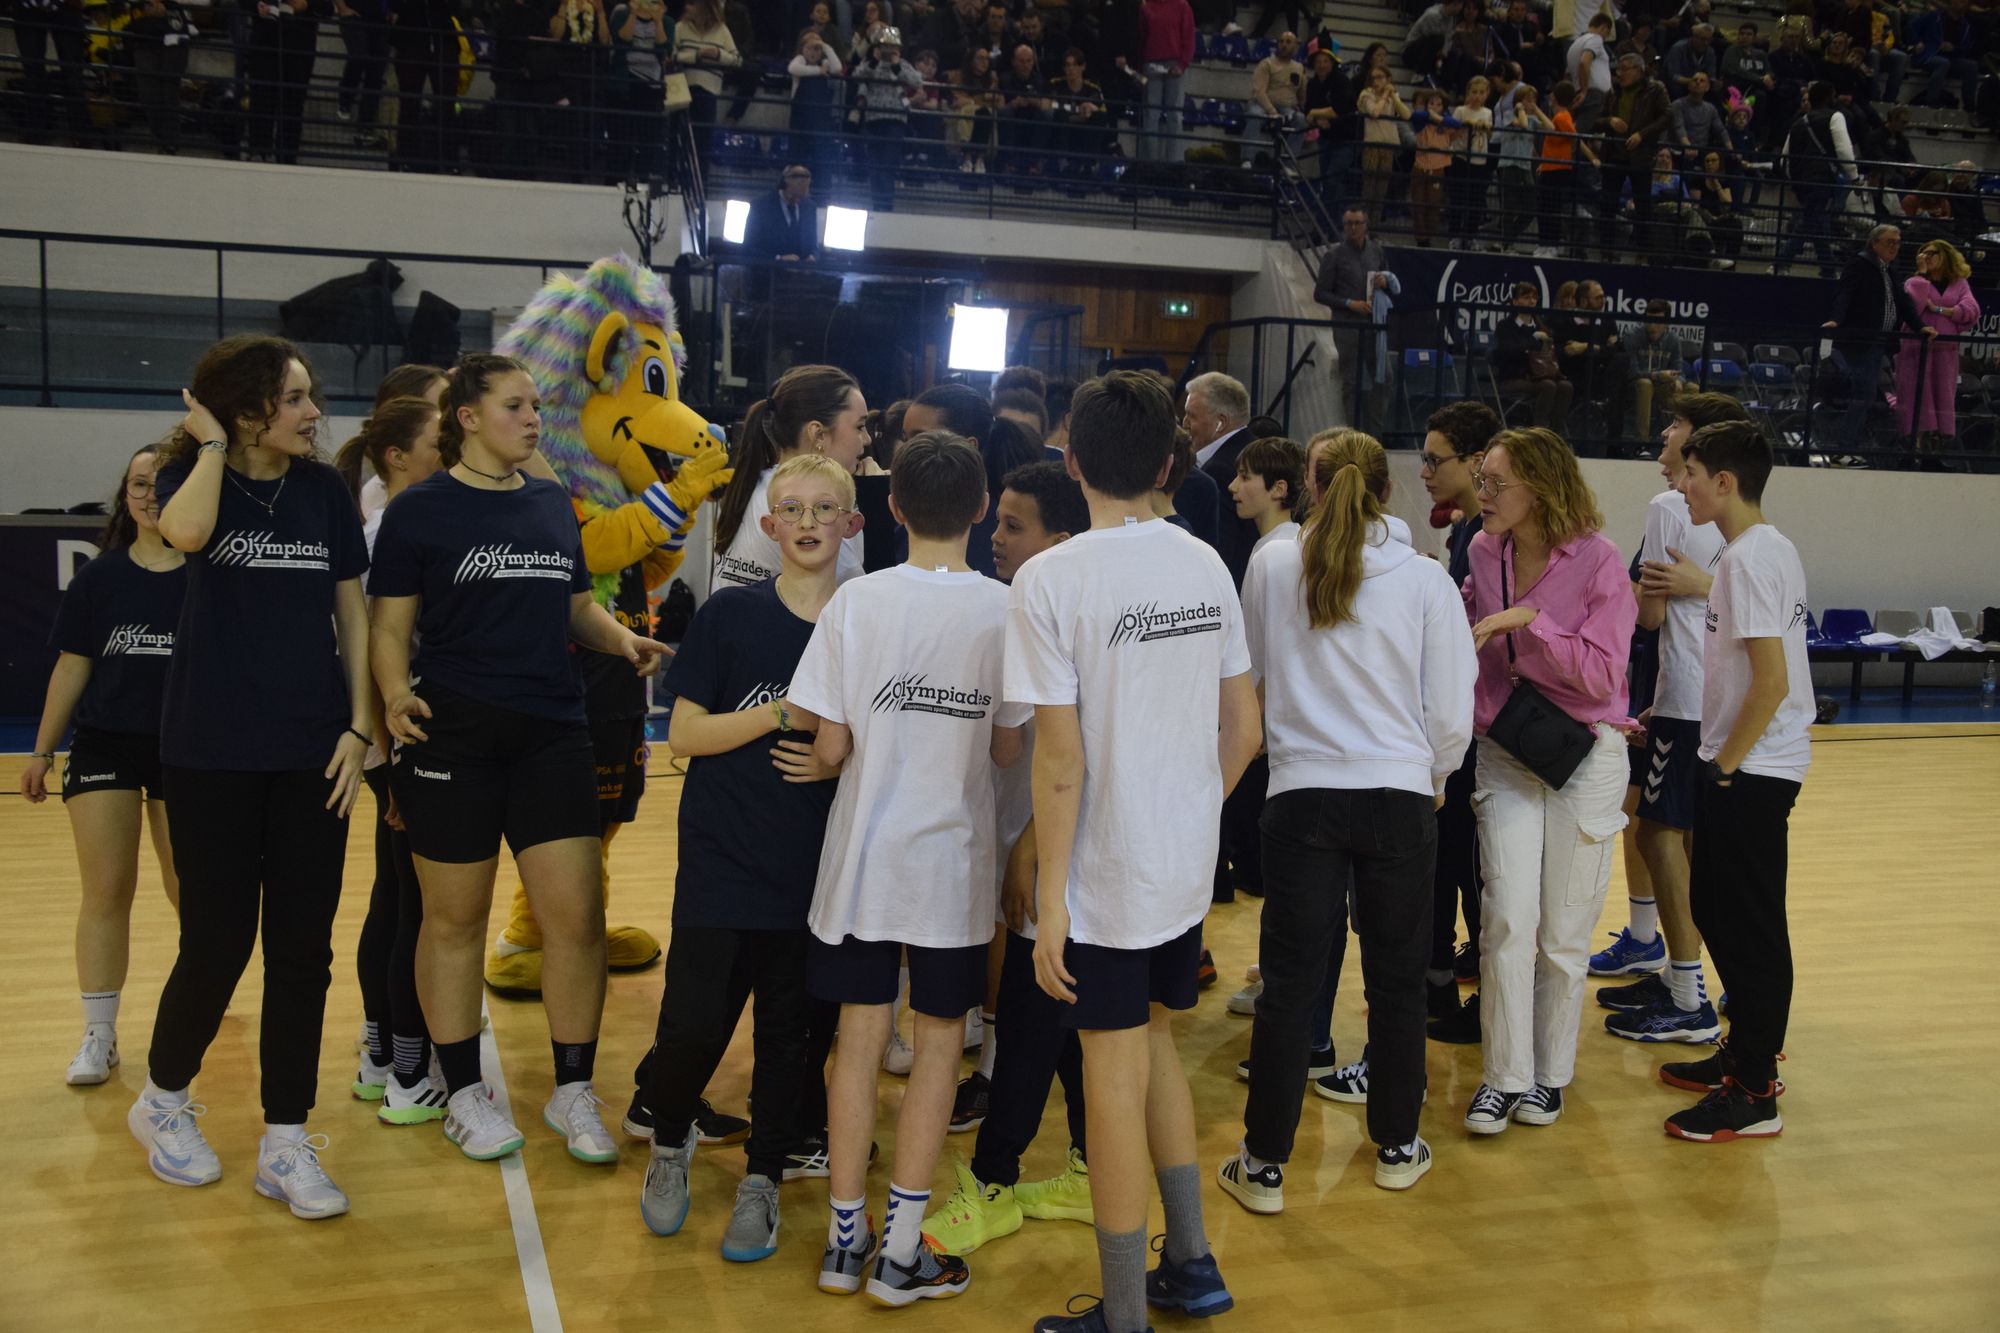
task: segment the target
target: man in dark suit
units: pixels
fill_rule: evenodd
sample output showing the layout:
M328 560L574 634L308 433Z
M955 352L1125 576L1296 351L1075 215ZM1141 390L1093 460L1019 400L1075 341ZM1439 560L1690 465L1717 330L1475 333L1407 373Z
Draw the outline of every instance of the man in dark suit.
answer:
M1835 316L1823 326L1836 331L1831 340L1837 357L1846 365L1850 398L1839 429L1839 445L1850 452L1859 445L1869 409L1875 401L1882 364L1888 348L1884 335L1903 327L1919 331L1927 338L1935 338L1937 330L1924 324L1892 267L1901 249L1901 230L1886 223L1872 228L1867 246L1846 264L1839 277Z
M819 248L816 204L810 196L812 172L802 164L791 164L784 169L779 188L752 202L745 228L743 247L752 256L783 260L809 260L815 258Z
M1246 428L1251 413L1248 392L1240 381L1219 372L1210 372L1191 379L1187 387L1183 423L1196 447L1198 468L1215 483L1219 493L1225 493L1236 477L1237 458L1251 439ZM1219 516L1215 544L1239 589L1259 533L1255 524L1226 511Z

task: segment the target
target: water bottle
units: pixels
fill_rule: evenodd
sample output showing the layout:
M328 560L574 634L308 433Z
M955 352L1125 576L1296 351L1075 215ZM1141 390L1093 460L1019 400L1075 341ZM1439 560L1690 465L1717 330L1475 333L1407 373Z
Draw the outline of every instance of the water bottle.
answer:
M1986 664L1982 677L1980 691L1980 705L1983 710L1992 711L1996 706L1996 698L2000 696L2000 665L1990 661Z

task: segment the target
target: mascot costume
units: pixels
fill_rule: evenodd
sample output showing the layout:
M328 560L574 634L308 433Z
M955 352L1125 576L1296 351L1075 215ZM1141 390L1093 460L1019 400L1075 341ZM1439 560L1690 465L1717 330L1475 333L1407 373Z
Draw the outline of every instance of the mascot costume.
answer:
M649 632L648 591L663 587L682 563L682 547L699 506L731 478L721 434L679 398L682 347L664 279L623 254L597 261L579 280L556 274L533 299L494 349L525 364L542 394L541 452L572 497L596 596L622 624L643 635ZM609 897L609 848L619 828L634 818L645 780L646 685L622 659L586 652L580 654L599 782L604 892ZM517 886L509 918L486 963L485 980L502 994L535 994L541 989L542 937L523 890ZM608 965L613 971L645 968L662 954L658 939L638 926L607 926Z

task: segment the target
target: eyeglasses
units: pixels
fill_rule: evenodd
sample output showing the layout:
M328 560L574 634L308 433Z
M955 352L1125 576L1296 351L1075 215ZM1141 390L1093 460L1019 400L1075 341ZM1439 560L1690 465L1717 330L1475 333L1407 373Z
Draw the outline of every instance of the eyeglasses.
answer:
M794 499L780 500L772 509L773 515L788 526L796 526L809 511L817 526L829 526L852 511L831 501L820 501L808 506Z
M1425 453L1420 453L1420 471L1422 475L1430 476L1435 474L1437 470L1447 463L1463 458L1465 455L1456 453L1442 458Z
M1482 472L1474 473L1473 481L1477 493L1496 497L1507 488L1521 484L1517 481L1500 481Z
M135 479L127 482L124 493L132 498L143 499L151 497L155 490L155 483L150 479Z

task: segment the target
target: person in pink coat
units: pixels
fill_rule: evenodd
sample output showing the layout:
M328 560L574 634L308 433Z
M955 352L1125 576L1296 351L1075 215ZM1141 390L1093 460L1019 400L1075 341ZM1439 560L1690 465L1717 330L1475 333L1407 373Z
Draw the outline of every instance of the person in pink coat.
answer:
M1946 241L1934 240L1924 245L1917 257L1917 274L1906 281L1905 288L1925 327L1937 330L1937 338L1904 340L1896 362L1897 406L1901 433L1907 437L1915 433L1918 452L1936 449L1943 438L1955 436L1955 411L1960 345L1949 338L1966 334L1980 319L1980 308L1969 287L1970 266L1960 252Z

